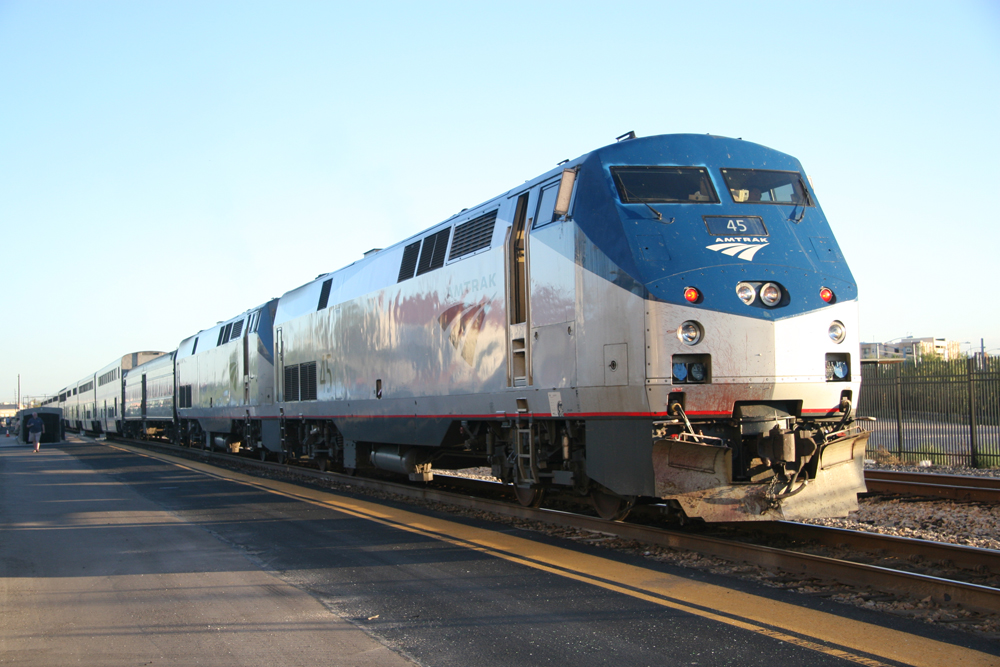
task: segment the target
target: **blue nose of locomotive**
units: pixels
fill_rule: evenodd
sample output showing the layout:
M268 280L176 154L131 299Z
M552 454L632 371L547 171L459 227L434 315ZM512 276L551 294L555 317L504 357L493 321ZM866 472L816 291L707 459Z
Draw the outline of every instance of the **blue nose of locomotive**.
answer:
M587 212L575 220L609 268L607 278L643 296L670 303L701 304L715 310L764 319L781 319L820 308L834 301L856 300L858 291L812 188L797 158L742 140L702 135L666 135L625 141L593 152L581 166L577 210ZM737 287L752 290L758 307L748 308ZM756 293L765 287L776 302L766 306ZM590 264L601 271L601 261L590 259Z

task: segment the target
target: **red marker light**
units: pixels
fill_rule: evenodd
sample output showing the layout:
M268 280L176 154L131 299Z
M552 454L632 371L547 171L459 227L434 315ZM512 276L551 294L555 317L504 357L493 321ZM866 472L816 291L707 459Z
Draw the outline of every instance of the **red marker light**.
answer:
M692 303L696 303L701 299L701 295L699 291L695 288L691 287L687 287L684 291L684 297L688 302Z
M834 298L834 294L831 289L824 287L820 289L820 296L823 301L827 303L831 303Z

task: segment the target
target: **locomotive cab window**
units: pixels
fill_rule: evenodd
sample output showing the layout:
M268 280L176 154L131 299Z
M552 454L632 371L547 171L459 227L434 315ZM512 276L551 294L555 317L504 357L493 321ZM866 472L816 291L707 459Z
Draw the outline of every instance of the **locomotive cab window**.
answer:
M622 203L718 203L719 200L706 169L695 167L670 167L631 166L627 167L612 167L611 172Z
M799 173L795 172L748 169L723 169L722 174L734 202L741 203L758 203L814 206Z

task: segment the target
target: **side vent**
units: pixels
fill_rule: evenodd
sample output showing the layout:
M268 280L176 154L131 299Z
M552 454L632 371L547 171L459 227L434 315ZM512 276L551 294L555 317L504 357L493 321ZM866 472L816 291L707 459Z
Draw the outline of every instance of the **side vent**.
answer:
M299 401L299 365L286 366L284 370L284 401Z
M217 346L227 343L231 338L232 331L233 327L233 323L229 323L224 328L220 329L219 336L217 343ZM242 319L239 324L242 330Z
M420 240L405 247L403 258L397 282L401 282L413 277L417 262L420 246Z
M497 211L495 210L487 214L456 226L454 238L448 260L453 260L490 246L493 234Z
M308 362L284 368L284 401L304 401L317 399L317 362Z
M423 246L417 268L417 275L421 275L425 273L443 266L451 230L449 227L424 239Z
M320 296L317 311L327 308L329 299L330 291L331 293L332 278L323 282Z
M232 340L239 338L242 332L244 324L244 320L241 320L235 323L234 322L230 338Z
M300 365L300 400L317 400L317 362L308 362Z

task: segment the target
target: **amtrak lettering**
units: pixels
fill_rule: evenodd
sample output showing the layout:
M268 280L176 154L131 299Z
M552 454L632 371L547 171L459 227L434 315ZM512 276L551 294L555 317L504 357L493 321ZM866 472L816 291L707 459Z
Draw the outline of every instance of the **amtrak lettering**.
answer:
M469 293L496 287L496 272L488 276L484 276L453 285L449 285L446 300L457 299Z

